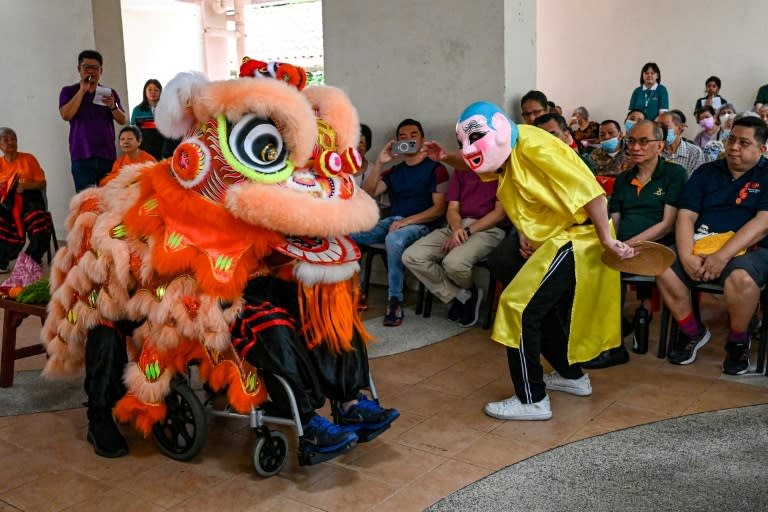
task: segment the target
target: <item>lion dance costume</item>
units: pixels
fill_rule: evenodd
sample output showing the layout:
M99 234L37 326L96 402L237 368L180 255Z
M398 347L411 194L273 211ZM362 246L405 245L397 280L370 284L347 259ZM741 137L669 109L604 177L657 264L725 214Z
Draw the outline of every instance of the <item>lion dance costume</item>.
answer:
M356 393L367 384L367 335L356 312L359 249L346 235L371 228L379 218L375 201L355 187L352 177L363 161L356 149L360 129L355 109L341 90L324 86L306 87L306 73L295 66L245 59L239 79L212 83L199 73L181 73L167 85L156 111L157 126L165 136L182 139L171 158L160 162L126 167L107 186L85 190L73 198L67 223L68 243L55 256L51 274L52 297L42 335L49 357L44 372L48 376L72 376L85 364L85 387L88 394L89 440L100 455L118 456L128 452L111 416L134 423L145 435L167 414L165 402L175 375L183 373L191 361L198 362L201 379L215 391L225 390L231 407L244 414L266 401L270 380L256 368L271 370L286 378L296 394L303 422L315 421L325 395L338 401L361 400L362 409L375 409L377 427L388 427L398 411L380 408ZM356 433L335 429L330 444L333 450L354 444Z

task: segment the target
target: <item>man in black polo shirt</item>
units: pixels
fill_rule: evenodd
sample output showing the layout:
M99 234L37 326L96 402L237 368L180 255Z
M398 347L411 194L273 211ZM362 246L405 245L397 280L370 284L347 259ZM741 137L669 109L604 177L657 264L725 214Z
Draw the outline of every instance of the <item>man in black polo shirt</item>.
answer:
M740 376L748 371L750 343L748 327L759 301L761 287L765 285L768 278L768 162L761 154L765 152L768 129L765 122L755 117L745 117L734 122L731 134L725 141L725 158L702 165L690 178L680 199L676 231L678 260L657 279L658 286L681 331L681 343L671 351L670 360L673 364L690 364L695 360L697 351L709 341L710 333L693 315L689 286L695 283L713 281L722 284L730 323L725 346L726 356L723 365L723 373ZM706 256L694 254L694 239L704 233L725 233L730 231L735 233L725 244Z
M626 138L626 146L634 166L616 177L609 205L609 212L617 232L617 239L631 244L643 241L654 241L670 245L674 242L674 227L677 214L678 201L687 179L687 172L684 167L664 160L660 156L664 148L664 132L662 126L652 121L644 120L635 124ZM583 365L589 368L603 368L627 362L630 356L622 343L618 347L603 352L595 359ZM622 320L623 332L628 331L629 321ZM625 293L622 289L622 304Z

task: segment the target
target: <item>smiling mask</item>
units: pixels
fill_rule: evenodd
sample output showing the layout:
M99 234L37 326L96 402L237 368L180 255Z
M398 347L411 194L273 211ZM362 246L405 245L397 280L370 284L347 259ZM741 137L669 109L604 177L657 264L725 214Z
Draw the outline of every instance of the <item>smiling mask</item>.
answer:
M517 127L497 105L487 102L477 102L468 106L461 114L456 126L457 139L463 159L471 170L479 174L495 172L504 165L517 141L518 131Z

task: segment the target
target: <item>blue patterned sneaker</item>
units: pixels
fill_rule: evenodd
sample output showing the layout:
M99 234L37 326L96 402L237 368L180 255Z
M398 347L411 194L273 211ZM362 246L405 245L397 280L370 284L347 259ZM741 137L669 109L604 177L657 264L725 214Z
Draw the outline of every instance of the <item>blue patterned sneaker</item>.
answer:
M356 434L333 423L322 416L315 414L304 427L304 434L300 439L302 449L306 451L324 453L339 452L354 444L358 439Z
M391 423L400 416L399 410L392 408L386 409L380 406L377 401L372 400L362 393L358 395L358 402L350 407L346 412L342 411L340 406L337 406L336 415L338 423L345 427L350 428L358 432L365 431L375 431L380 432L388 428Z

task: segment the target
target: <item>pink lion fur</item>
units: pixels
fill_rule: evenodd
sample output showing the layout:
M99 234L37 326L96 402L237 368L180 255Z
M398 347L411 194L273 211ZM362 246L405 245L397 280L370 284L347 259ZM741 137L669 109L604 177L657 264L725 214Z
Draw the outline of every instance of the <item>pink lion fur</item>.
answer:
M255 80L250 78L219 82L214 82L202 90L200 96L193 100L193 109L198 120L202 123L215 116L223 113L230 122L236 122L246 113L253 113L261 117L271 119L278 127L290 152L293 163L298 167L303 167L310 158L314 147L316 134L316 123L314 113L307 99L293 87L276 80Z
M367 194L358 189L349 200L335 200L319 199L305 193L292 190L285 187L266 186L254 183L250 183L233 187L227 197L227 205L233 215L249 223L269 227L283 233L299 233L309 236L327 237L344 235L371 229L379 219L379 210L374 200ZM252 206L259 205L258 209Z

